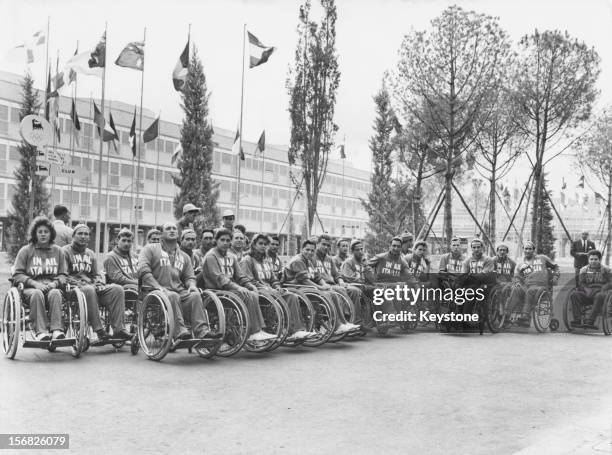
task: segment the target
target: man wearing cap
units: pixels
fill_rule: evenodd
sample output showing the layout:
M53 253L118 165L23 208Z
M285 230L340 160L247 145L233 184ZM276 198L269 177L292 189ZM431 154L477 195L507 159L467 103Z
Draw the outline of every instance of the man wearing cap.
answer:
M147 233L146 239L147 243L147 244L156 243L160 243L161 232L157 229L155 228L151 228Z
M138 262L138 272L143 288L161 290L168 298L173 308L176 328L174 336L178 339L189 339L191 336L185 324L185 319L191 323L191 329L194 338L200 339L205 337L214 338L222 336L222 334L211 334L208 321L199 290L196 286L196 281L191 260L187 254L178 247L178 230L175 222L168 222L163 225L160 244L148 244L141 251Z
M87 248L90 238L90 229L84 224L79 224L74 227L72 244L62 247L68 267L68 277L67 282L72 285L78 286L85 296L87 304L88 316L88 321L97 335L99 342L104 342L110 337L102 325L99 312L99 305L107 307L110 317L110 325L113 331L113 339L131 339L131 335L124 330L124 317L125 305L123 288L117 284L105 284L99 272L96 258L92 250Z
M193 250L194 261L197 261L200 266L200 271L203 263L205 254L214 246L214 230L206 228L202 231L201 244L200 248Z
M519 285L513 287L510 294L510 304L511 312L520 310L521 316L518 320L519 324L529 328L529 314L530 310L535 303L535 298L541 290L548 287L550 275L552 272L553 284L558 280L560 274L558 265L545 255L535 254L535 246L533 242L526 241L523 248L524 257L521 261L517 261L516 273L520 281Z
M56 205L53 212L55 220L53 226L56 232L56 237L54 242L57 246L62 247L71 243L72 239L73 230L70 226L70 213L67 207L60 205Z
M576 287L579 287L579 274L581 269L588 264L588 252L595 249L595 244L588 239L589 235L588 231L584 230L581 234L581 239L572 242L570 250L570 254L574 259L575 277Z
M339 238L336 243L336 247L337 253L332 259L333 262L337 270L340 271L343 263L348 257L349 247L349 240L345 238Z
M201 208L197 207L194 204L188 203L183 206L182 213L183 211L183 216L177 221L178 235L180 239L181 234L184 229L190 229L194 230L194 222L196 218L201 212Z
M402 250L402 255L404 258L408 255L412 253L414 238L412 233L406 231L401 235L402 247L401 252Z
M107 253L103 263L106 276L107 283L115 283L124 287L129 287L133 289L137 289L138 285L137 262L137 257L132 254L133 233L128 228L122 228L117 236L117 244L111 252Z
M201 270L202 265L201 256L194 255L194 249L196 245L196 241L197 237L195 231L189 228L182 231L180 239L180 249L184 252L190 257L194 271L194 275L198 276L197 275Z
M231 232L235 231L234 230L235 215L233 209L225 209L222 214L222 223L221 228L229 230Z

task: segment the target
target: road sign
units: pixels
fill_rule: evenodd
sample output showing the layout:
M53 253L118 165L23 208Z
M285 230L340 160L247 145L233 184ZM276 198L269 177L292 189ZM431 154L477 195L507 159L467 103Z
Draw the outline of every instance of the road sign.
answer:
M53 139L53 131L51 125L44 117L36 115L26 115L20 123L20 134L24 141L29 144L36 147L43 147L51 143Z

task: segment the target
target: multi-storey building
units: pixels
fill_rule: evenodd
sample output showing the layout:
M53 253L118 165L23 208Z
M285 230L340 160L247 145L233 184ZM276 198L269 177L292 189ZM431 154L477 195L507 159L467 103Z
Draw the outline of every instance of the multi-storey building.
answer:
M171 159L179 143L180 124L161 120L159 137L140 148L140 179L133 179L137 158L133 158L129 142L129 132L135 108L119 101L105 101L105 117L111 109L120 138L116 151L105 142L100 165L98 134L93 123L93 105L90 99L77 99L77 110L81 123L77 146L73 137L70 117L71 99L60 97L61 141L55 146L71 157L72 164L77 167L78 176L71 181L64 177L48 178L47 183L51 192L52 204L63 204L70 208L74 220L85 221L94 229L99 203L101 210L103 249L109 244L109 239L120 226L133 225L137 212L141 244L144 233L152 227L173 218L173 199L177 189L172 177L178 172ZM290 176L286 146L267 145L264 155L255 152L256 143L242 141L246 157L241 168L240 192L237 191L236 156L232 151L234 132L214 126L213 178L220 183L219 209L235 208L237 193L241 198L237 223L245 224L250 232L262 231L287 236L291 223L295 234L301 234L304 221L305 201L299 197L291 210L293 223L289 222L288 214L296 192ZM327 232L335 236L362 237L365 233L367 218L360 201L369 191L369 172L354 168L349 162L330 159L326 179L319 196L317 211L321 222L314 225L313 233ZM21 76L0 71L0 212L2 248L5 244L7 210L10 206L14 189L14 170L19 164L20 155L17 148L21 140L19 130L19 110L21 99ZM151 124L156 115L149 110L143 110L143 128ZM102 172L102 191L98 194L98 173ZM140 192L139 202L133 199L132 190ZM45 93L39 92L41 103Z

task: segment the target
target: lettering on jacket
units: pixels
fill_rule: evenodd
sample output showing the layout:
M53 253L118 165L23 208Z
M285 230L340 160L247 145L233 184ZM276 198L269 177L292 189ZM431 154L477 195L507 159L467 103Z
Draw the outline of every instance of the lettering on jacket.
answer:
M32 256L32 263L29 272L30 276L35 277L42 275L57 275L58 271L58 265L56 257L42 258L38 256Z

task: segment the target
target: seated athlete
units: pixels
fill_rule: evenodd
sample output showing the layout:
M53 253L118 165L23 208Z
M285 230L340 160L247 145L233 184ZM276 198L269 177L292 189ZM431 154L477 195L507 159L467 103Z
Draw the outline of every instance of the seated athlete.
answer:
M67 268L64 255L61 248L54 244L56 233L54 227L46 217L35 217L30 226L28 244L20 249L15 260L12 278L14 285L22 284L25 302L30 308L29 320L38 341L47 341L52 338L57 339L65 338L62 319L62 294L58 288L66 283ZM47 314L46 305L49 309ZM52 335L48 332L50 328Z
M492 259L484 255L483 247L483 243L480 239L476 238L470 242L470 247L473 253L463 262L462 269L462 276L460 280L461 284L465 287L474 289L478 288L482 288L486 297L488 289L493 283L495 278L494 271L494 265ZM466 299L462 309L464 314L468 314L472 312L474 308L474 301L471 299Z
M535 302L535 298L541 290L546 289L549 284L549 279L551 272L553 277L553 285L558 279L560 274L558 265L545 255L535 254L535 246L533 242L526 241L523 248L524 258L517 263L516 272L519 280L519 284L513 287L510 294L510 308L515 311L520 309L522 316L516 321L521 325L529 327L529 313Z
M106 281L110 284L115 283L124 287L124 289L129 288L138 291L138 258L132 254L133 234L128 228L122 228L117 236L117 245L105 257L103 264L106 275Z
M147 244L154 243L160 243L161 232L157 229L153 228L148 231L146 238Z
M570 323L572 327L579 327L593 329L597 330L598 328L595 324L595 320L601 311L605 300L607 291L612 290L612 273L611 269L601 264L601 252L597 250L590 250L588 253L588 264L580 269L579 276L579 287L571 292L570 296L573 312L573 319ZM582 306L588 304L592 304L591 310L586 317L584 325L581 325L580 316L582 312Z
M197 276L201 271L202 267L202 263L203 257L196 255L194 249L196 245L196 241L197 237L195 231L190 228L186 228L181 232L180 236L180 249L184 252L190 257L194 271L194 274Z
M440 259L438 277L442 287L447 288L455 286L459 277L461 276L462 268L465 258L461 250L461 240L457 237L452 237L450 245L450 252L443 255Z
M250 254L244 256L240 264L242 271L257 288L259 293L269 294L284 303L289 317L288 335L287 340L292 341L308 338L316 334L306 331L306 325L303 318L297 296L285 289L281 288L280 283L273 272L272 265L266 256L266 249L269 243L268 237L263 234L256 234L251 243Z
M342 263L340 273L345 282L349 283L354 286L358 286L362 291L362 299L364 299L365 307L364 317L370 326L372 323L372 303L373 293L375 288L374 283L374 275L372 269L365 262L363 243L357 239L350 242L350 251L351 255Z
M175 322L175 333L173 337L177 339L188 339L192 337L184 321L190 322L193 338L199 339L206 338L219 338L224 335L220 333L211 333L207 314L204 308L200 293L196 285L196 281L191 260L187 254L181 250L178 244L178 229L175 222L167 222L162 227L160 243L147 244L141 251L138 261L138 273L143 289L151 290L156 289L162 291L172 306Z
M257 288L242 272L235 255L229 252L232 237L232 233L228 229L220 228L216 231L215 238L216 245L205 255L202 271L197 278L198 285L204 289L212 289L228 291L237 295L247 308L251 332L249 336L249 341L266 341L277 337L264 331L265 323L259 304L259 296Z
M98 268L97 261L93 251L87 248L90 238L90 228L84 224L79 224L74 227L72 243L63 247L68 270L67 282L72 285L78 286L86 298L89 322L98 337L98 342L103 343L110 337L102 325L99 312L99 305L105 306L109 310L110 324L113 331L113 338L129 340L132 336L124 330L124 320L125 303L123 288L117 284L105 284Z
M283 283L301 286L307 286L313 288L322 295L334 305L338 318L338 322L335 328L335 334L341 334L359 330L359 326L346 321L344 313L338 305L335 295L331 290L331 286L325 282L317 271L314 261L315 248L316 244L311 240L305 240L302 244L302 248L301 253L293 257L284 268Z
M211 229L205 229L202 231L201 244L199 249L193 250L193 254L195 258L194 261L198 261L201 267L205 255L214 245L214 231Z
M332 258L337 270L340 271L341 268L344 261L349 258L349 254L350 240L345 238L339 238L336 243L337 254Z
M510 292L512 280L515 272L516 264L512 259L508 257L509 249L507 245L502 243L496 247L496 256L492 258L494 270L496 274L495 276L497 285L502 293Z
M414 281L428 285L429 284L430 262L426 256L427 250L427 243L421 240L414 243L413 252L405 256L405 260L408 266L408 273L413 277Z
M272 236L270 239L270 243L266 252L267 258L270 262L272 266L273 272L276 276L276 277L280 282L282 279L283 269L284 265L282 261L279 256L278 252L280 247L280 240L278 236Z

